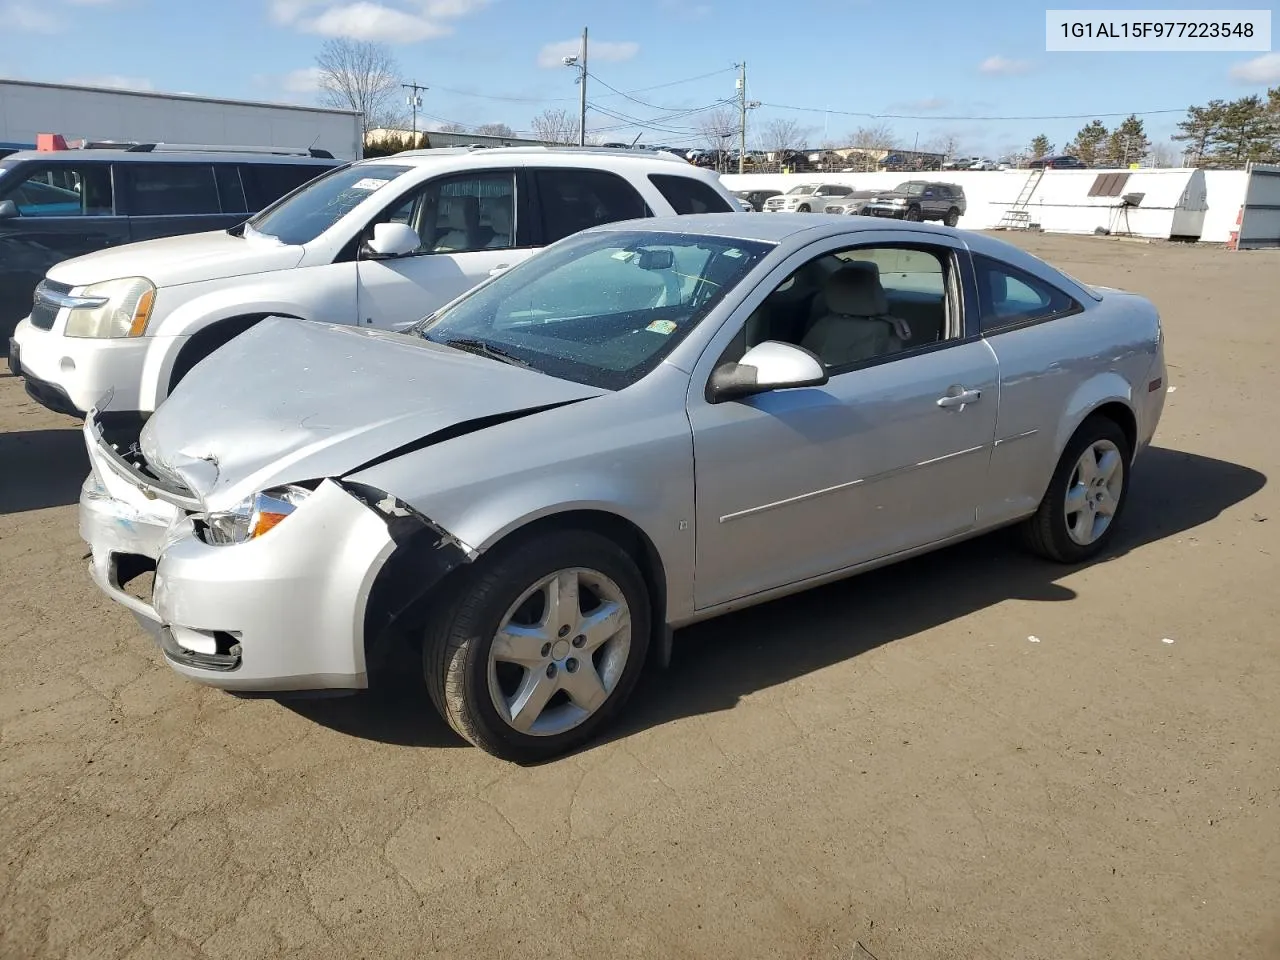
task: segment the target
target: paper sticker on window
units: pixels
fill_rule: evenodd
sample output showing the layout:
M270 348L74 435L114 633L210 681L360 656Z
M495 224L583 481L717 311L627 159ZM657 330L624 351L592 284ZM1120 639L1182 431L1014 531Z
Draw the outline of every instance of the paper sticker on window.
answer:
M741 251L736 248L731 248L723 252L723 256L731 258L740 258L744 255Z
M352 185L351 189L363 191L373 191L378 189L390 182L390 179L369 178L365 178L358 181Z
M677 326L675 322L668 320L655 320L648 325L645 329L652 332L668 335L672 333L676 330Z

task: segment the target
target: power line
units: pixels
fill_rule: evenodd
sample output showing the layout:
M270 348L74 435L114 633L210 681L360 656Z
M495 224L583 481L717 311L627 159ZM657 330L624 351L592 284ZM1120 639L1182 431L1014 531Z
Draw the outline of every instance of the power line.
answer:
M623 121L622 125L609 129L623 129L630 127L656 130L675 135L689 135L697 132L696 128L686 126L676 129L669 126L671 121L722 107L731 104L733 97L703 106L681 110L666 116L645 119L632 117L594 103L590 104L591 109L598 113L616 120Z
M557 97L535 98L481 93L436 85L432 88L438 91L471 98L515 103L536 104L576 101L577 97ZM614 92L601 97L623 96L629 98L632 94L667 88L697 81L728 72L734 68L724 68L712 72L641 88L626 92L617 90L602 81L598 81ZM592 74L593 79L599 79ZM655 109L667 109L661 107Z
M982 116L976 115L963 116L929 115L908 115L849 111L825 108L810 107L764 102L762 106L791 111L843 115L867 119L890 120L961 121L1014 121L1083 120L1135 116L1148 116L1187 113L1185 108L1138 111L1129 111L1063 115Z

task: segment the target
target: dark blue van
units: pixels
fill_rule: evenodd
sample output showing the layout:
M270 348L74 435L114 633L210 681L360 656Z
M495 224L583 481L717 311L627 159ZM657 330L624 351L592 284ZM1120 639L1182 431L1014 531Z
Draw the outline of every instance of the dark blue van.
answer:
M34 291L50 267L59 262L105 248L143 240L229 228L320 174L343 163L322 150L290 153L176 149L146 143L121 149L19 151L0 157L0 350L7 350L8 340L18 322L30 312Z

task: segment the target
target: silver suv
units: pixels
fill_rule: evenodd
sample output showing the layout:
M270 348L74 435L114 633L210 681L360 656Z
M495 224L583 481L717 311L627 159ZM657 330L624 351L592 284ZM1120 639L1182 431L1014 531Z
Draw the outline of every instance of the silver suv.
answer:
M782 195L769 198L764 205L764 212L796 212L807 213L816 210L820 212L824 210L826 204L835 199L846 196L853 192L853 187L845 184L828 184L810 183L795 186Z
M938 220L953 228L966 210L966 199L962 188L956 184L922 181L906 181L892 190L877 193L866 206L864 212L869 215L917 221Z

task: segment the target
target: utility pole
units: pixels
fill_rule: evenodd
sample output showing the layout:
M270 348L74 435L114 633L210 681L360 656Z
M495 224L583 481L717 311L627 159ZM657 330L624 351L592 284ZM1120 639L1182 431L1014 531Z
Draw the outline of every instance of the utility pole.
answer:
M425 91L429 89L428 87L413 82L400 85L404 88L411 91L407 99L407 104L411 106L412 116L412 126L413 148L417 147L416 113L418 109L422 104L422 99L420 95L420 91Z
M588 28L584 26L582 41L580 67L580 118L579 145L585 147L586 139L587 87L588 63Z
M740 109L739 128L740 145L738 163L738 173L742 174L744 170L744 162L747 149L747 111L761 106L759 101L748 101L747 96L747 80L746 65L745 61L735 65L739 70L739 76L736 82Z

